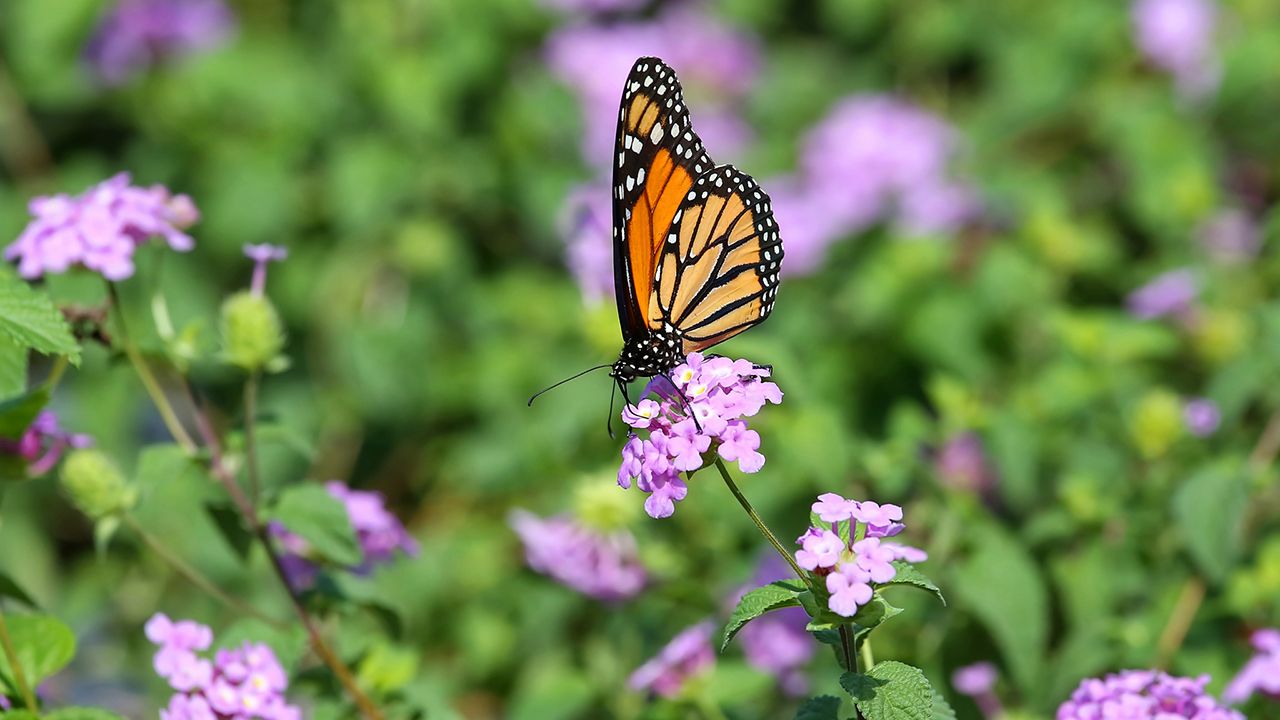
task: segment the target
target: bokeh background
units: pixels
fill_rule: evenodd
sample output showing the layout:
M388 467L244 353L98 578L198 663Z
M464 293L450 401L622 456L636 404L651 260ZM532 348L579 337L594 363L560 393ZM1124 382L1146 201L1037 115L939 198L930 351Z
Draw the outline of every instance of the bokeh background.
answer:
M269 292L287 322L292 367L264 384L265 454L270 485L336 478L383 493L421 543L421 553L383 568L370 581L379 611L344 614L352 642L378 643L392 667L377 682L432 718L700 717L707 707L651 702L625 686L628 674L686 625L723 616L733 594L752 577L767 548L719 480L699 475L673 518L653 521L638 510L644 496L612 487L620 443L604 432L610 381L599 373L524 406L533 390L615 356L619 343L610 277L608 172L618 93L635 57L661 55L681 74L694 121L714 158L751 172L772 195L788 253L779 303L768 323L722 346L726 354L772 364L786 401L755 418L768 462L742 488L784 539L800 534L818 492L899 503L949 606L897 590L907 613L877 633L876 656L918 663L965 717L980 717L973 702L947 687L954 669L984 659L999 665L998 695L1015 714L1046 718L1082 677L1128 666L1211 674L1218 691L1249 658L1248 633L1280 622L1280 498L1273 465L1280 442L1280 260L1275 252L1280 167L1280 6L1269 0L969 0L762 2L754 0L252 0L3 0L0 4L0 243L8 244L26 224L32 195L79 191L121 170L192 196L202 214L189 255L148 248L124 290L144 342L157 343L146 300L158 286L195 347L212 347L219 301L248 282L247 242L287 245L290 259L271 270ZM128 536L97 553L91 528L46 481L11 487L0 527L0 565L81 634L79 659L43 690L53 700L110 705L133 717L151 716L166 696L139 628L155 610L224 627L235 618L184 584ZM604 604L527 569L507 516L516 507L633 532L651 582L634 599ZM128 366L92 344L53 402L64 422L132 466L141 446L167 439ZM153 489L138 512L144 523L221 583L265 607L280 607L261 558L242 568L203 507L213 489L179 482ZM797 700L732 646L703 682L727 718L790 717ZM197 362L192 378L229 425L240 413L238 375ZM807 665L812 692L838 692L836 664L824 647ZM48 280L64 302L95 303L102 291L73 274Z

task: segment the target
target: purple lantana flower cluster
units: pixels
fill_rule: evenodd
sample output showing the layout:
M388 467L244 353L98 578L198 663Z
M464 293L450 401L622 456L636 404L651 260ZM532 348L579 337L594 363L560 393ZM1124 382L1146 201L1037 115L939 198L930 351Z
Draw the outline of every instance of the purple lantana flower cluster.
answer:
M615 601L627 599L639 593L644 587L647 575L638 558L637 547L634 537L625 530L603 532L592 529L569 517L542 518L518 509L512 513L509 521L524 545L527 563L532 568L583 594L602 600Z
M1188 268L1179 268L1157 276L1128 295L1126 302L1129 313L1137 318L1146 320L1171 316L1184 319L1189 317L1194 308L1199 296L1199 283L1195 273Z
M1070 698L1057 709L1056 720L1095 720L1109 718L1175 720L1179 718L1191 718L1197 720L1244 720L1244 715L1221 705L1216 699L1204 692L1210 678L1206 674L1196 678L1176 677L1157 670L1126 670L1099 678L1093 678L1082 681Z
M1224 700L1233 703L1243 703L1257 693L1275 700L1280 700L1280 630L1268 628L1255 631L1250 639L1257 652L1231 681L1224 691Z
M823 493L812 506L814 525L796 541L802 546L795 554L797 565L823 579L829 594L828 609L843 617L853 617L860 607L870 602L876 585L892 581L897 576L893 561L921 562L927 559L927 553L920 549L884 540L902 533L904 529L902 508L897 505L847 499L835 493Z
M650 692L666 698L677 696L688 680L709 670L715 664L715 653L711 640L715 628L709 620L686 629L674 638L654 657L633 672L627 684L632 690Z
M398 551L412 556L418 553L418 545L397 517L386 509L384 497L379 492L354 490L337 480L326 483L325 488L331 496L343 503L362 550L362 562L349 570L358 574L367 574L376 566L391 561ZM309 543L277 522L272 522L271 530L285 551L280 558L291 583L295 588L306 588L314 583L319 568Z
M766 459L759 451L760 435L749 427L744 418L756 415L767 403L781 403L783 394L777 385L766 380L772 372L747 360L705 356L696 352L688 355L686 362L675 367L667 378L657 376L645 388L645 398L623 410L621 419L634 429L648 432L646 439L632 433L622 449L622 462L616 478L620 487L629 488L633 482L649 496L644 505L646 512L653 518L669 517L674 511L674 503L686 497L689 488L679 474L696 471L704 465L704 454L713 452L726 461L735 462L744 473L759 472ZM659 400L647 398L653 392Z
M4 254L5 261L17 261L19 275L30 280L48 273L61 273L78 264L99 273L108 280L118 281L130 277L134 271L133 255L137 248L152 237L162 237L173 250L185 252L194 248L194 240L182 230L198 221L198 211L188 196L174 193L157 184L147 188L132 186L129 173L120 173L74 197L62 194L34 198L28 206L34 218Z
M26 463L27 474L32 477L38 477L45 474L55 466L68 449L87 447L92 444L92 439L87 435L68 432L62 428L55 413L49 409L40 412L20 437L15 439L0 438L0 454L4 454L16 456Z
M85 50L85 57L95 74L107 85L117 85L125 82L139 72L161 61L211 49L225 42L234 27L234 16L224 0L119 0L104 16Z
M1185 98L1195 100L1216 90L1221 70L1214 37L1217 22L1218 8L1214 0L1138 0L1132 7L1135 41L1139 49L1152 64L1171 74L1181 95Z
M160 711L160 720L301 720L302 714L298 707L288 704L285 695L288 685L287 674L271 649L265 644L246 642L238 648L217 650L212 660L197 653L209 650L214 639L210 628L190 620L173 621L163 614L156 614L145 625L146 638L160 647L153 659L154 669L175 691L167 707Z
M1003 715L1003 709L999 700L995 693L995 688L999 675L998 670L992 662L981 661L957 669L952 676L952 685L959 692L972 698L983 716L989 720L995 720Z
M798 175L762 183L769 189L779 224L788 229L788 271L806 273L818 267L829 244L842 237L860 232L887 217L903 232L913 235L947 235L978 215L980 205L976 191L969 184L956 178L950 169L960 145L956 131L946 121L902 99L885 95L859 95L842 100L810 131L803 145Z

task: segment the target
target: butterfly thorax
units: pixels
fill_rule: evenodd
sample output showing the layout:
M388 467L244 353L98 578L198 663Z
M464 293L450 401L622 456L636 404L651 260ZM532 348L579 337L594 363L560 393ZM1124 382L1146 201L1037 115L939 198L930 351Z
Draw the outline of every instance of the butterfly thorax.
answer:
M683 361L682 343L673 330L664 328L632 339L625 344L616 362L612 365L610 375L626 384L639 377L649 377L666 373Z

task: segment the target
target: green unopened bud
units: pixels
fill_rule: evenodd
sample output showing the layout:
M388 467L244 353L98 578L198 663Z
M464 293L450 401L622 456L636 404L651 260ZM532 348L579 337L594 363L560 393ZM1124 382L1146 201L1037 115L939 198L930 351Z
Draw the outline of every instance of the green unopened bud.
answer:
M72 451L63 462L61 473L61 484L63 490L74 505L89 518L97 520L127 511L133 507L137 499L137 491L127 481L115 464L102 452L90 449Z
M583 480L575 489L573 501L574 514L582 524L602 532L611 532L628 526L637 516L639 505L628 501L627 494L618 491L617 485L604 475Z
M274 307L266 297L245 291L230 296L222 305L221 326L224 358L229 362L251 372L270 369L279 362L284 343L284 335L281 321Z
M1176 395L1166 390L1151 390L1139 402L1130 419L1130 434L1136 446L1144 458L1152 459L1163 455L1181 435L1183 427L1182 412L1182 403Z

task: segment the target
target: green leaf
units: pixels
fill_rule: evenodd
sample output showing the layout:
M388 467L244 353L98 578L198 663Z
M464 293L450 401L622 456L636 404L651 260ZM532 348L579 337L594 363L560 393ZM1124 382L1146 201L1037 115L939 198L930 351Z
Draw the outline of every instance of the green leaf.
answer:
M841 701L838 697L826 695L809 698L798 710L795 716L795 720L838 720L838 713Z
M324 558L343 566L355 566L362 562L363 556L354 531L344 505L332 496L321 486L314 484L305 484L286 489L280 496L270 516L292 532L306 540L314 551Z
M883 585L908 585L928 591L938 598L942 604L946 606L946 601L939 587L931 580L912 565L904 561L893 561L896 572L895 577Z
M369 688L379 695L385 695L400 690L410 683L417 674L419 665L417 653L407 649L386 643L380 642L375 644L361 660L357 670L357 677L362 687Z
M799 595L807 590L803 585L795 581L777 581L765 586L754 589L744 594L732 613L725 630L724 638L721 645L721 652L725 649L736 634L747 622L771 610L800 605Z
M230 502L206 502L204 507L214 525L228 545L243 562L247 560L255 539L246 527L239 512Z
M182 480L203 479L205 475L204 470L196 458L189 455L179 445L172 443L164 443L145 446L140 453L135 474L138 487L145 495L161 485Z
M99 708L69 707L59 709L46 713L42 716L43 720L125 720L121 715Z
M24 348L30 348L47 355L65 355L77 366L80 359L80 348L65 319L47 295L37 291L10 272L0 272L0 333Z
M76 640L70 628L54 617L42 615L8 615L6 621L15 654L22 668L28 685L33 688L46 678L54 674L68 664L75 654ZM10 695L17 695L17 686L6 655L0 652L0 679L8 689Z
M973 554L960 564L951 581L963 604L984 624L1003 654L1020 689L1033 696L1041 675L1048 633L1048 600L1044 583L1033 560L1016 540L994 527L978 525L973 532Z
M932 689L933 696L932 701L932 720L958 720L954 710L947 701L936 689Z
M920 669L895 661L886 661L876 665L867 673L844 673L840 679L841 686L851 695L858 710L867 720L932 720L934 707L933 690Z
M27 380L28 351L7 336L0 335L0 398L8 398L21 394L26 390Z
M46 388L41 387L23 395L0 402L0 437L14 439L20 438L35 418L48 402L49 396Z
M1173 514L1184 538L1184 544L1200 571L1208 578L1219 584L1226 579L1238 560L1243 538L1243 518L1248 502L1247 478L1237 468L1219 463L1199 470L1176 491L1173 500Z
M39 606L24 589L10 576L4 572L0 572L0 598L7 597L18 601L31 608L35 609Z

